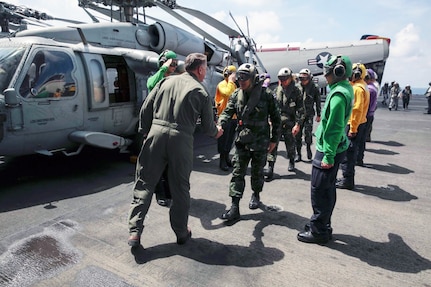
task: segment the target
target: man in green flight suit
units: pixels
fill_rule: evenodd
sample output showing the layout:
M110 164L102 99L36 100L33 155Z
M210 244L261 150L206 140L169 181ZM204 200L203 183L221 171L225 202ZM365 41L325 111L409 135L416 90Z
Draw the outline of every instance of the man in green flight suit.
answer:
M148 78L147 82L147 86L148 92L152 92L151 91L156 85L159 81L168 76L174 73L178 64L177 61L177 56L175 52L168 50L164 50L159 56L158 62L159 68L159 69L155 74Z
M262 87L262 80L259 80L259 75L256 68L253 64L246 63L241 65L237 71L237 77L240 88L233 92L226 107L219 117L218 123L222 126L226 124L234 115L237 115L238 121L238 135L235 141L236 149L233 160L234 166L229 187L229 195L232 199L232 204L231 208L223 213L220 218L227 221L234 221L240 219L239 202L243 195L245 187L245 177L249 163L251 162L251 188L253 191L249 205L249 209L257 209L260 202L260 192L262 191L264 182L264 174L263 170L266 162L266 155L274 149L278 141L280 124L280 111L273 95L267 87ZM272 131L270 136L270 128L268 120L272 122Z
M172 197L172 203L169 211L171 227L177 237L177 244L183 244L191 238L191 231L188 226L188 220L190 204L190 185L189 181L193 163L193 149L194 133L198 117L201 117L201 131L217 139L223 132L222 128L215 125L212 101L205 88L201 83L205 77L207 69L207 57L200 53L192 53L185 58L185 73L174 77L166 77L157 84L145 100L141 108L139 131L146 137L137 162L136 171L137 175L133 190L133 199L130 206L128 221L129 235L128 244L133 247L139 246L145 218L151 203L151 199L156 185L164 170L168 165L168 179Z

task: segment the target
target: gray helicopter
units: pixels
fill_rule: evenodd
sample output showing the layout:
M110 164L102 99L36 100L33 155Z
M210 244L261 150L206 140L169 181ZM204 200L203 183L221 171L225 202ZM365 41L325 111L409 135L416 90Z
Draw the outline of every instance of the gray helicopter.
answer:
M19 156L33 154L53 155L60 152L67 156L78 155L86 145L110 149L117 149L126 153L133 143L139 142L137 134L138 116L141 105L147 94L146 82L148 77L158 70L158 54L166 49L175 51L179 59L178 73L183 69L183 60L189 53L198 52L207 54L209 71L205 82L210 92L214 90L218 82L222 80L221 71L225 65L238 62L232 54L232 48L225 45L221 47L211 42L165 22L158 22L147 24L138 21L133 17L138 8L157 6L171 13L176 1L110 1L119 9L115 10L97 6L103 1L79 1L80 6L108 13L124 21L84 24L74 24L67 27L46 27L38 29L19 31L0 39L0 156ZM3 14L2 24L6 25L4 17L5 13L16 18L29 19L32 15L13 9L13 5L7 5L1 1ZM54 18L45 14L44 19Z
M329 43L290 43L256 44L249 35L245 35L230 13L239 32L202 12L178 5L175 0L135 0L131 1L115 0L79 0L78 4L94 21L90 24L51 16L39 11L0 2L0 24L2 29L0 43L0 156L18 156L34 154L52 155L58 153L70 156L79 154L86 145L128 152L133 148L138 150L140 141L137 129L140 106L147 95L146 81L158 68L158 55L166 49L175 51L179 58L178 73L183 71L183 61L189 53L198 52L206 54L208 59L208 71L204 82L210 94L214 94L216 86L223 78L222 72L226 65L240 65L246 62L254 63L260 72L273 75L272 87L277 85L276 73L282 66L289 66L295 74L303 68L308 68L314 76L313 81L325 91L326 81L323 76L323 63L330 55L347 54L353 62L361 62L368 68L373 68L381 82L389 51L390 39L372 35L364 35L361 40ZM193 34L169 23L150 17L144 10L151 7L159 8L194 30ZM181 11L199 19L228 36L230 44L225 44L175 11ZM70 22L68 27L45 27L43 21L58 20ZM100 22L87 9L107 16L116 21ZM28 25L44 26L37 29L23 30ZM154 20L153 24L147 24L146 18Z

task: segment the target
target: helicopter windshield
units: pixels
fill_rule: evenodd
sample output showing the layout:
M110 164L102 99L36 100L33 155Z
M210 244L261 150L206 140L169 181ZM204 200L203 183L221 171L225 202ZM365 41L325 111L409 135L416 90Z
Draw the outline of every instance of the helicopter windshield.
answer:
M25 49L24 47L20 48L13 47L1 47L0 50L0 92L2 92L8 87L11 80L13 76L17 69L18 65L21 60L24 53Z

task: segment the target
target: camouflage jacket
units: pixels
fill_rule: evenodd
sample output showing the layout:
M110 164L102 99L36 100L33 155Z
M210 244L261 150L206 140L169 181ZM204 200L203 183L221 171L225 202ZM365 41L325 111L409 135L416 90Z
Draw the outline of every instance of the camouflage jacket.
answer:
M321 116L321 97L320 92L317 86L310 80L308 84L304 86L300 84L299 83L298 88L303 96L303 101L305 113L306 118L307 117L313 117L314 115Z
M276 95L276 99L280 107L281 115L281 120L283 124L288 122L293 123L297 123L302 126L305 119L305 116L302 96L300 90L296 86L292 80L292 83L288 85L285 90L280 84L275 91Z
M280 111L273 95L270 90L262 87L261 83L254 86L251 92L245 92L239 88L235 90L229 99L227 106L220 115L218 122L222 126L236 114L238 119L237 136L236 143L239 143L239 134L244 130L248 130L252 135L250 142L244 145L251 150L266 150L268 146L269 142L277 143L279 139L280 127L281 122L280 115ZM272 131L270 134L270 128L269 121L272 125Z

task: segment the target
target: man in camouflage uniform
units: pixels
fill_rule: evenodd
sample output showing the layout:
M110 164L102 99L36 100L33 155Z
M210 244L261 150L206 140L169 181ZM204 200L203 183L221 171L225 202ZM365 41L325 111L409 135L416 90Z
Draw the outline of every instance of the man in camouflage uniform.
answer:
M257 209L260 202L260 192L262 191L264 182L264 175L263 170L265 165L267 153L272 151L275 147L279 136L279 129L281 121L279 108L271 92L267 88L263 87L255 66L247 63L242 65L238 68L237 75L240 87L232 94L226 107L220 116L218 121L219 125L223 126L236 114L238 119L237 138L235 141L236 149L234 157L234 167L229 187L229 195L232 199L232 207L219 217L224 220L231 221L240 219L239 202L243 195L245 187L245 177L249 163L251 162L251 188L253 192L249 205L249 209ZM272 132L270 137L270 129L268 119L272 122Z
M287 154L289 161L288 171L294 171L295 167L294 168L295 147L296 143L294 138L299 131L300 127L303 123L305 119L302 96L300 91L296 85L292 75L292 71L287 67L283 67L278 73L279 85L275 91L277 103L278 102L281 114L281 134L284 138ZM277 155L277 151L278 143L277 146L268 156L268 163L269 167L267 172L266 179L268 181L272 180L274 167Z
M312 81L312 75L309 69L302 69L299 73L299 79L300 83L298 87L301 92L303 96L303 100L305 113L305 118L304 123L301 127L296 137L296 148L297 154L294 162L298 162L302 160L301 154L302 144L302 137L303 133L302 130L304 130L304 137L306 145L307 151L307 156L308 160L312 160L312 154L311 149L312 139L313 119L316 114L316 122L320 122L321 110L321 98L319 90L316 85Z

